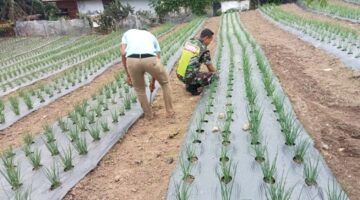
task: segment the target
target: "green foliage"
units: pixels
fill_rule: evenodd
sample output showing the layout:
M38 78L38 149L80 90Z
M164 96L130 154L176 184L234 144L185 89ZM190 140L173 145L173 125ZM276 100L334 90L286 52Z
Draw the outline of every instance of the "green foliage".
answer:
M113 30L117 30L120 28L115 24L118 22L124 19L130 14L134 13L134 8L130 6L131 5L127 3L125 6L120 0L113 0L109 5L105 7L103 14L100 15L100 27L101 31L106 32L108 32Z

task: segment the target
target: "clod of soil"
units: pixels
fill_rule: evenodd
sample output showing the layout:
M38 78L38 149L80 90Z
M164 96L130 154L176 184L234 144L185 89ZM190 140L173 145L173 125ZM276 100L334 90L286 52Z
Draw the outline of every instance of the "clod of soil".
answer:
M219 131L219 127L218 126L214 126L216 127L213 127L212 132L218 132Z
M195 180L195 177L192 175L188 175L184 177L183 180L185 182L190 184L191 183Z
M242 128L244 131L248 131L250 127L250 124L248 122L244 124Z
M224 119L225 117L225 113L220 113L218 118L220 119Z
M224 175L221 179L222 182L226 184L230 183L232 181L232 177L230 176L228 176L224 177Z
M192 163L194 163L198 161L198 157L194 156L192 157L188 157L188 161Z

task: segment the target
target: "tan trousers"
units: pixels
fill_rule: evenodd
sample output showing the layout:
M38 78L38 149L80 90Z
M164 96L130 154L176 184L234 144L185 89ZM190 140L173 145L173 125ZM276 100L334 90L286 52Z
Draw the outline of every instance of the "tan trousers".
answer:
M174 112L172 102L171 91L169 81L169 77L164 67L156 57L151 57L147 58L127 58L127 63L128 69L132 82L134 88L137 94L138 99L145 114L145 118L149 119L153 118L152 108L147 99L146 92L146 88L144 76L146 71L148 73L159 82L162 88L167 115L172 115Z

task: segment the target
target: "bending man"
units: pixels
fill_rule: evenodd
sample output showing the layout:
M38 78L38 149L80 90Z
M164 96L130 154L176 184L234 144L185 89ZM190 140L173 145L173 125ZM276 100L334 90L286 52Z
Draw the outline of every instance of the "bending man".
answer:
M206 47L212 42L214 33L208 29L204 29L201 33L199 40L193 38L185 44L182 55L180 59L179 64L177 70L177 75L180 80L186 84L186 90L193 95L200 95L204 86L209 85L215 76L216 70L211 61L210 51ZM202 63L206 65L209 72L200 72L200 68Z
M167 115L167 117L174 117L174 112L172 102L171 91L169 83L169 78L167 73L160 61L160 46L155 36L148 31L135 29L131 29L124 33L121 44L122 62L125 68L128 78L128 84L134 87L139 101L144 112L145 118L149 120L153 118L153 114L151 106L148 101L145 90L146 88L144 77L145 71L153 77L149 86L151 93L154 89L156 80L159 82L162 88Z

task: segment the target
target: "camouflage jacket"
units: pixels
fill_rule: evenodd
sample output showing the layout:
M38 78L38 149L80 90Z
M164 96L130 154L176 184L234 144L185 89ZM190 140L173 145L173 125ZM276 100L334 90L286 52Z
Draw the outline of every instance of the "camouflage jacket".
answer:
M191 38L189 42L199 47L200 47L200 52L199 56L198 56L191 58L186 71L185 77L182 77L186 80L189 79L193 79L199 71L202 63L207 65L212 63L211 60L210 52L207 48L207 47L203 42L198 39Z

